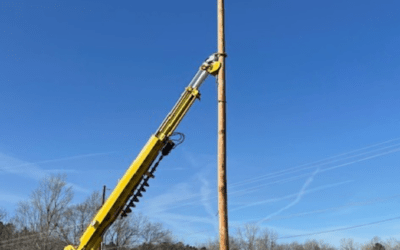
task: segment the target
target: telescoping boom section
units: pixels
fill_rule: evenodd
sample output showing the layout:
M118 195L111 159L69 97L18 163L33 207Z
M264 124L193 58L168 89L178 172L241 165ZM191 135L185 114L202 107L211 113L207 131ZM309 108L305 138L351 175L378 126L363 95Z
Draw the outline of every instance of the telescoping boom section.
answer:
M170 138L173 134L176 128L196 99L200 97L199 88L209 74L216 75L221 65L218 61L218 54L212 54L202 65L177 102L155 133L150 138L136 158L132 163L107 200L102 206L84 232L80 239L80 244L77 246L68 245L63 250L98 250L102 240L103 235L106 231L119 216L124 217L131 212L131 208L135 207L135 203L148 186L148 180L153 177L153 174L160 160L166 155L176 146L174 140ZM158 161L154 163L159 155Z

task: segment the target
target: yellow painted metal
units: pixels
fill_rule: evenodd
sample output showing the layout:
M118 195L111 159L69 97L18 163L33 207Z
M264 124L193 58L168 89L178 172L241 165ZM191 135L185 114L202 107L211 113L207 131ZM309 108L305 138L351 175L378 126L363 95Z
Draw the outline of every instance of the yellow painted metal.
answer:
M64 250L76 250L76 248L71 245L67 245L69 246L64 247Z
M174 132L176 128L191 106L196 99L200 97L199 91L190 87L187 87L181 97L175 105L174 107L162 124L156 134L157 137L161 138L168 137Z
M97 250L101 243L101 237L107 229L116 219L132 194L135 188L140 182L147 171L165 144L165 143L168 138L172 134L195 100L200 97L199 91L190 87L187 87L174 107L162 124L156 134L152 136L137 157L133 162L117 185L110 196L94 218L80 239L80 245L76 248L70 245L64 248L64 250Z
M133 162L115 188L112 193L96 215L80 239L80 245L77 247L70 245L64 248L64 250L97 250L101 244L102 236L111 224L117 219L136 187L142 179L144 174L148 171L151 165L158 155L189 109L196 99L200 98L200 94L198 90L191 87L187 87L171 111L167 116L155 134L149 140L137 157ZM221 66L219 62L214 62L207 70L208 73L215 74Z
M217 75L219 70L221 67L221 62L217 61L215 62L214 62L209 66L207 70L208 72L209 73L213 75Z
M76 250L97 250L101 243L101 236L110 225L115 221L128 200L134 189L140 182L143 176L148 170L151 164L156 158L158 154L164 145L164 144L160 139L153 135L128 169L123 177L118 183L116 187L105 203L94 218L80 239L80 244ZM72 250L75 248L70 248L67 250Z

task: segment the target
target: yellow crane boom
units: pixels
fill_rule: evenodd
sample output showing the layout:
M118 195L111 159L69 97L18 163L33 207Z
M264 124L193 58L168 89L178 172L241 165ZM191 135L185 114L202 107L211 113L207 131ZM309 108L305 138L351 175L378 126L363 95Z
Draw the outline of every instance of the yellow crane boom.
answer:
M136 158L132 163L107 200L97 213L88 227L81 237L79 246L68 245L63 250L97 250L101 244L102 236L106 231L119 216L125 217L131 210L130 208L135 206L135 202L138 202L138 198L148 185L149 178L153 177L153 173L162 157L168 154L175 145L174 141L170 137L173 133L196 99L200 97L199 88L209 74L216 75L221 65L218 61L218 54L216 53L207 58L204 62L173 108L164 120L154 135L153 134ZM151 168L152 165L160 153L162 153L157 163Z

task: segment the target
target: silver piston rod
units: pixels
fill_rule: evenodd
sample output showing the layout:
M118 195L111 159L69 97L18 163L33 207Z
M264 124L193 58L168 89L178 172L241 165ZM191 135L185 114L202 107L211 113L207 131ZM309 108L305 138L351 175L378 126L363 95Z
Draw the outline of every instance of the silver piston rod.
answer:
M213 63L218 61L218 55L219 54L215 53L208 57L200 67L200 68L191 81L188 86L189 87L193 89L197 89L198 90L202 84L206 79L210 73L207 70ZM183 97L186 93L186 92L187 91L183 92L181 96L172 109L161 124L159 128L157 130L157 134L166 122L170 117L172 113L181 101Z

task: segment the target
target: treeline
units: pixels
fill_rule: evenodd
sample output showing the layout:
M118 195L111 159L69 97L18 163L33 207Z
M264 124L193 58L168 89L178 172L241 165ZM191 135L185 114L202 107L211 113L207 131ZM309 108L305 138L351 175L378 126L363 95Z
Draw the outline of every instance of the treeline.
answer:
M237 229L235 236L229 238L229 250L400 250L400 241L392 238L383 242L379 237L375 237L368 242L364 243L357 243L352 239L342 239L340 242L340 246L336 247L321 240L319 241L312 239L308 240L303 243L299 243L295 241L290 243L277 243L278 237L277 232L267 229L262 229L256 225L252 224L247 224ZM219 244L217 239L208 243L205 247L208 250L219 250Z
M0 209L0 250L62 250L67 245L79 245L79 239L95 214L101 206L101 196L99 192L92 193L86 200L79 204L71 204L73 196L72 188L67 185L65 175L57 175L44 178L33 192L28 200L19 203L13 217L8 219L6 212ZM196 247L174 241L173 234L159 223L153 223L146 217L140 214L131 213L127 218L117 220L109 229L103 238L104 245L102 250L219 250L219 244L218 239ZM277 244L278 237L275 232L267 229L262 229L255 225L247 224L237 229L234 235L230 237L230 250L400 250L400 241L393 239L383 241L376 237L369 242L362 244L356 243L351 239L342 239L340 247L336 248L322 241L309 240L304 243L293 242L289 244Z
M299 243L295 241L290 243L277 243L278 237L277 233L268 229L262 229L254 224L246 224L237 229L236 234L229 239L229 250L400 250L400 241L393 238L383 241L379 237L375 237L368 242L364 243L357 243L352 239L342 239L340 242L340 246L336 247L321 240L319 241L312 239L308 240L303 243ZM217 239L202 246L208 250L219 250L219 243Z
M30 199L19 203L13 217L8 219L5 211L0 210L0 250L7 250L15 249L24 250L54 250L58 249L62 250L67 245L79 245L79 239L93 218L95 214L101 206L102 198L99 192L92 193L86 200L79 204L72 205L73 192L71 187L67 185L65 175L47 176L42 180L37 188L31 194ZM104 249L116 249L120 250L131 249L135 246L153 244L172 243L172 233L164 228L160 223L156 223L150 222L148 218L140 214L131 213L127 218L121 219L117 219L104 236L104 241L106 245Z

